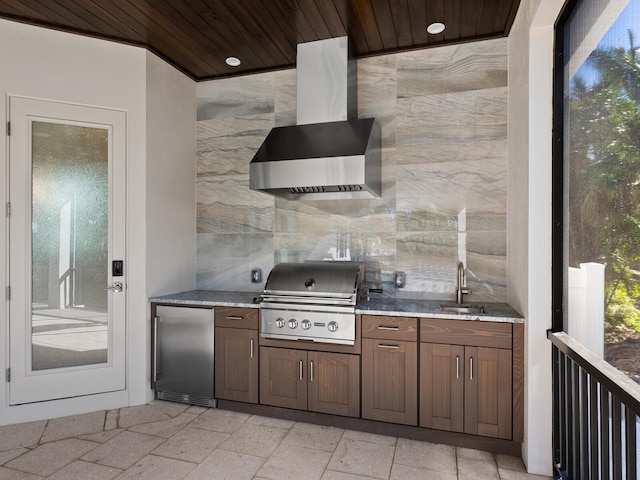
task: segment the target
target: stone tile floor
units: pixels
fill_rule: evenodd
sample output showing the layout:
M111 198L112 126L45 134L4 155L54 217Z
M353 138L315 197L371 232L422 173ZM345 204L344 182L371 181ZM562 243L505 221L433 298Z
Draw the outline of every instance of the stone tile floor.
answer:
M143 480L202 480L207 479L252 480L413 480L418 479L441 480L471 479L538 480L547 478L526 473L521 459L474 450L263 417L217 409L209 409L155 400L147 405L0 427L0 480L35 480L39 479L86 480L134 479Z

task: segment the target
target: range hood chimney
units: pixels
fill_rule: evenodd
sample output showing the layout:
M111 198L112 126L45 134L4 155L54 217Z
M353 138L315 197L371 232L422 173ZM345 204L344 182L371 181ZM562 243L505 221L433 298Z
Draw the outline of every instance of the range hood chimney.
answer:
M379 125L373 118L357 119L357 75L356 62L350 50L347 36L300 44L297 47L297 125L272 129L252 160L250 166L250 188L290 199L303 199L375 198L381 195L381 137Z

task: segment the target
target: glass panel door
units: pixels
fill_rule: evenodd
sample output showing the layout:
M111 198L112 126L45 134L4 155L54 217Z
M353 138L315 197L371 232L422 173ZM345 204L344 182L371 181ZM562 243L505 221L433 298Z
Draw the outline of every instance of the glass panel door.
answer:
M11 215L9 224L10 274L11 298L9 306L11 380L9 384L11 405L123 390L125 383L126 273L121 267L114 278L112 264L115 259L126 267L125 256L126 145L125 141L126 113L121 111L20 97L9 97L11 132L9 139L10 191Z

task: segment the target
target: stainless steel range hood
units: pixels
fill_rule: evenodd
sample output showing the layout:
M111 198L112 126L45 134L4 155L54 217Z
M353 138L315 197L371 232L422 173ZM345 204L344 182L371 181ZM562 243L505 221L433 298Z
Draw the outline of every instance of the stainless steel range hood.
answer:
M350 51L347 36L319 41L299 44L297 55L297 126L274 127L250 163L250 188L291 199L373 198L381 195L381 135L379 126L373 118L357 119L356 76L356 62Z

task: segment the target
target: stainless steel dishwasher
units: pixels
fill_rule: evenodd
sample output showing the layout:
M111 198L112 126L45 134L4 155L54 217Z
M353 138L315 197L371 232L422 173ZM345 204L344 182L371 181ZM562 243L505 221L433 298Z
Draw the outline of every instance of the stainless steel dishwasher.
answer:
M216 407L214 394L214 308L197 308L174 306L157 306L154 322L154 374L156 397L160 399L208 407Z

